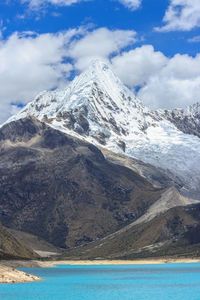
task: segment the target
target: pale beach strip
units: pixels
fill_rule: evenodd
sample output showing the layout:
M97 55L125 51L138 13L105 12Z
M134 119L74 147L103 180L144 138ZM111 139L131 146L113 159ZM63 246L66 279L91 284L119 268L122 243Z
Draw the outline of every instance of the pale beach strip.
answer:
M7 266L18 268L22 268L47 267L53 267L57 265L111 265L146 265L157 264L178 263L200 263L200 258L162 258L158 259L154 258L156 259L149 259L127 260L75 260L49 260L43 261L37 260L25 261L15 260L1 261L1 264Z

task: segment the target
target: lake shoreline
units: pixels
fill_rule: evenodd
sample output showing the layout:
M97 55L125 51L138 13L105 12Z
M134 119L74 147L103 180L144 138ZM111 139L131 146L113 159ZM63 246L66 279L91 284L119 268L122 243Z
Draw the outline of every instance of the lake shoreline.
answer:
M0 262L2 265L14 268L32 268L39 267L43 268L48 267L53 267L57 265L138 265L159 264L163 264L184 263L200 263L200 258L162 258L158 259L154 258L155 259L149 259L127 260L110 260L106 259L100 260L101 259L91 260L48 260L44 261L38 260L32 260L28 261L24 260L4 260Z
M81 265L77 260L75 266L73 262L65 261L66 264L70 263L74 265L58 265L54 267L42 268L26 268L18 269L26 272L31 273L43 278L43 280L25 284L0 284L0 294L4 300L18 299L23 300L28 300L43 299L50 300L54 299L58 300L69 299L77 300L84 299L90 300L99 299L110 300L121 299L128 300L132 299L149 300L155 300L160 299L165 300L174 299L172 300L188 299L192 300L199 299L200 291L199 279L200 277L200 263L189 264L185 263L176 264L126 265L113 265L114 261L109 261L113 264L108 266L107 261L101 262L106 265L91 265L93 262L83 261L85 265Z
M163 258L161 259L151 259L129 260L59 260L61 261L55 260L49 260L45 261L35 260L28 261L24 260L6 260L0 261L0 284L5 283L22 283L38 281L43 279L31 274L30 274L14 269L15 268L44 268L55 267L56 265L85 266L92 266L115 265L157 265L161 264L188 263L200 263L200 258L191 259L187 258L173 259L175 258Z

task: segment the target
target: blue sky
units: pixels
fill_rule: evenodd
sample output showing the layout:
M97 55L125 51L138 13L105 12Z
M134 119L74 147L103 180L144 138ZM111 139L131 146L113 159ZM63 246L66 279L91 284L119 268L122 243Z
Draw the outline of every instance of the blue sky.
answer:
M34 98L37 93L45 89L64 88L75 75L86 69L92 59L98 57L108 62L112 68L125 84L129 86L145 104L153 108L163 108L184 107L200 100L200 0L87 0L0 0L0 78L1 82L0 91L0 121L3 122L7 117L17 111L19 105L23 105Z

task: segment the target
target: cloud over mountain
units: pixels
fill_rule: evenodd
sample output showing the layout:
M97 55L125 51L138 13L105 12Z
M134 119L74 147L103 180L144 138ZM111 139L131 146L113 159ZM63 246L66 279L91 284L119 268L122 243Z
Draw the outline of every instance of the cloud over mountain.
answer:
M81 71L86 69L90 63L92 59L100 58L105 60L109 60L109 56L118 55L122 49L133 44L137 40L136 36L136 32L133 30L115 30L113 31L106 28L100 28L91 32L87 32L84 37L79 40L73 41L70 46L68 52L69 57L73 59L75 64L75 68Z
M147 105L154 108L175 108L179 107L181 108L199 101L200 89L200 56L199 54L194 57L187 55L176 54L173 58L169 58L159 51L155 51L152 45L144 45L144 46L123 53L113 58L112 61L113 67L118 76L122 79L123 82L134 89L137 88L138 92L137 96Z

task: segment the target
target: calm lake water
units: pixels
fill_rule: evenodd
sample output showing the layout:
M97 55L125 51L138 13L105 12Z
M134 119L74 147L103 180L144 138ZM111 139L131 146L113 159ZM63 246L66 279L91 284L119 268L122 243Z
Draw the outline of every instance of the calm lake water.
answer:
M200 300L200 264L167 264L163 265L148 265L132 266L128 265L116 266L60 266L53 268L42 268L20 269L43 278L43 281L23 284L7 284L0 285L0 299L5 300L11 300L15 299L20 300L38 299L47 300L119 300Z

